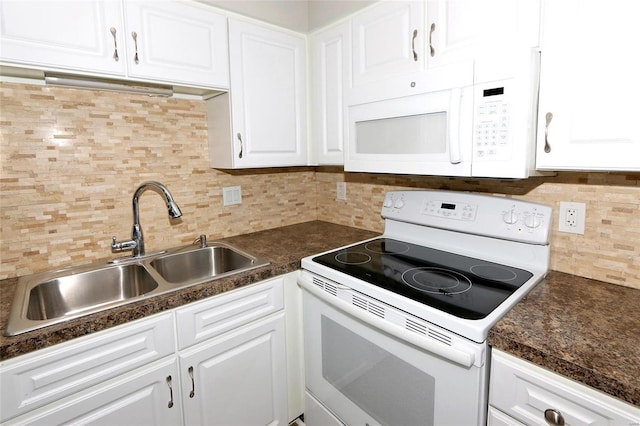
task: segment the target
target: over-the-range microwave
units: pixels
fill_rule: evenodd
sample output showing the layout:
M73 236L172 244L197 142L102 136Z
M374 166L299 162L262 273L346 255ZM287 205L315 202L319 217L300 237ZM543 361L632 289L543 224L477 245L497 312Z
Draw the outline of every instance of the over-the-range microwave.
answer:
M368 98L366 93L351 92L347 110L348 133L345 146L345 171L383 173L500 178L525 178L535 174L535 148L540 55L537 50L533 49L518 57L511 55L507 58L479 60L437 67L413 76L381 83L391 87L386 92L394 95L375 99ZM408 87L397 90L402 85Z

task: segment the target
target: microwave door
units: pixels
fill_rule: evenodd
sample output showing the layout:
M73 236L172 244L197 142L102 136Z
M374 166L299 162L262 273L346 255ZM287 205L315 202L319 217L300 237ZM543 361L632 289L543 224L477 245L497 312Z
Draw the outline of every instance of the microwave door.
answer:
M349 135L345 159L345 171L430 175L470 176L471 170L470 156L472 129L473 90L469 87L452 89L369 103L349 107Z

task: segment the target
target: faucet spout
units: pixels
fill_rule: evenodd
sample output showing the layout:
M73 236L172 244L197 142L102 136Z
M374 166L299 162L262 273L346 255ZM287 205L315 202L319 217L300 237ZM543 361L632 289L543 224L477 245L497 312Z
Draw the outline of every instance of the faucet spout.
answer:
M139 198L146 190L151 189L157 192L165 198L168 211L169 218L178 218L182 216L182 212L168 189L161 183L154 181L148 181L140 185L136 190L133 196L132 204L133 212L133 219L132 240L127 242L119 243L113 237L112 251L132 250L134 257L144 256L145 252L144 239L139 217Z

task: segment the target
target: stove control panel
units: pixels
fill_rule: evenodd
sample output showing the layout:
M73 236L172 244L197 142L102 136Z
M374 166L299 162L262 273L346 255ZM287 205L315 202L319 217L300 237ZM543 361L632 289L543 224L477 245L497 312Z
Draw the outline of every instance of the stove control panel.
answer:
M422 207L421 213L423 214L458 220L466 220L471 221L475 220L477 206L472 204L464 203L455 203L445 200L427 200Z
M549 244L552 219L552 207L545 205L499 196L484 195L464 192L427 190L418 190L416 191L393 191L386 194L382 209L382 215L385 219L473 234L534 244Z

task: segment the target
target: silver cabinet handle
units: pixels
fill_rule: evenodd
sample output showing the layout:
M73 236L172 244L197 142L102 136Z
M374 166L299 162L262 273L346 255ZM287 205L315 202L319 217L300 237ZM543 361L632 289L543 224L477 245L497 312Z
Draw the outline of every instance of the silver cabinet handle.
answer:
M240 147L239 156L240 159L243 158L243 143L241 135L241 133L237 133L237 137L240 143Z
M190 398L194 398L195 394L195 386L194 375L193 370L194 372L193 366L191 366L188 368L188 372L191 379L192 385L192 389L189 395Z
M554 409L546 409L544 413L544 417L546 422L550 425L564 426L565 425L565 421L561 413L558 411Z
M433 57L435 56L435 50L433 46L432 37L436 27L435 23L432 23L430 27L429 38L429 42L430 56Z
M131 34L134 41L135 53L134 57L134 61L137 65L139 62L138 50L137 41L137 34L135 31L131 33Z
M114 40L114 51L113 58L115 62L119 61L119 57L118 53L116 35L116 29L113 27L111 27L110 30Z
M415 41L417 37L418 33L418 29L414 29L413 33L412 42L412 49L414 61L418 61L418 55L415 48Z
M545 141L544 152L548 154L551 150L550 143L549 145L548 132L549 126L553 118L553 114L550 112L548 112L545 117L546 122L545 127Z
M166 382L169 388L170 392L170 400L168 403L168 408L172 408L174 404L173 401L172 379L172 378L170 375L166 377Z

